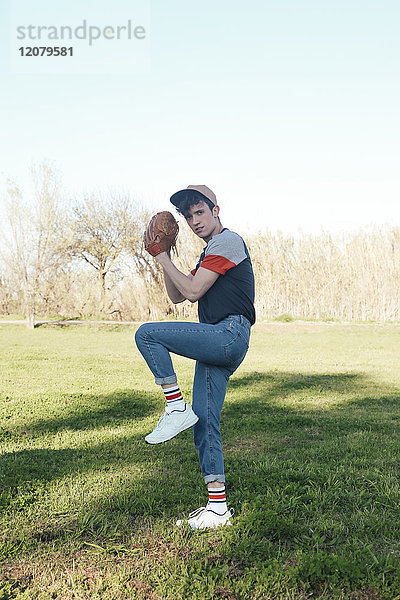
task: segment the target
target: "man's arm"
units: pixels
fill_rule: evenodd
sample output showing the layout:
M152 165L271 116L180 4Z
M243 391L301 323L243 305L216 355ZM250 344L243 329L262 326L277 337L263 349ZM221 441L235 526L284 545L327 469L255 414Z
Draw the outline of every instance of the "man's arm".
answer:
M167 293L171 301L175 304L182 302L186 299L183 295L177 288L169 276L166 270L163 267L165 285L166 287ZM193 278L193 275L190 274L186 276L189 278Z
M162 253L156 256L164 271L165 282L168 294L173 303L177 303L187 299L191 302L195 302L207 292L209 288L213 285L219 276L219 273L200 267L197 271L195 275L186 275L177 269L171 260L167 253Z

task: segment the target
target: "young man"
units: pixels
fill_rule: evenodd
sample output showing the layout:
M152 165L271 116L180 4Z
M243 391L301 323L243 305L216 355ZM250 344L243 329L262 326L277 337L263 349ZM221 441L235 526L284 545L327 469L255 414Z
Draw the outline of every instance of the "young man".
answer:
M171 197L171 202L185 218L193 232L207 243L195 269L188 276L177 269L166 252L159 254L156 258L163 267L166 290L173 304L187 299L192 302L198 301L199 323L179 322L146 323L137 330L135 338L137 346L155 377L155 382L163 387L167 406L155 429L145 438L148 443L155 444L169 440L182 431L194 425L194 441L198 452L202 473L209 492L208 504L190 514L187 523L192 529L215 528L229 523L233 512L227 508L225 492L225 478L220 429L220 417L229 378L244 359L248 348L251 325L255 323L253 270L246 245L239 235L223 227L219 218L219 207L214 193L205 185L191 185L186 189L180 190ZM170 356L170 352L196 360L192 408L182 398Z

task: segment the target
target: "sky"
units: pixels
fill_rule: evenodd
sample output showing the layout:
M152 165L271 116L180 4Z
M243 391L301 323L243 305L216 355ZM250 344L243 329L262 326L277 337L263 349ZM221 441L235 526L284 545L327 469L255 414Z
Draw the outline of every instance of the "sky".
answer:
M159 211L170 208L169 196L190 184L206 184L215 191L220 205L223 225L240 231L264 229L294 232L338 231L400 223L400 122L399 37L400 7L398 0L274 0L191 2L187 0L87 0L51 1L3 0L0 5L0 89L0 194L5 193L7 177L15 179L30 197L29 167L46 161L59 171L66 195L78 198L95 191L114 190L127 191L140 202ZM16 24L93 24L110 25L125 24L128 19L146 29L146 40L103 40L72 43L81 53L72 60L17 57L19 45L29 43L16 40Z

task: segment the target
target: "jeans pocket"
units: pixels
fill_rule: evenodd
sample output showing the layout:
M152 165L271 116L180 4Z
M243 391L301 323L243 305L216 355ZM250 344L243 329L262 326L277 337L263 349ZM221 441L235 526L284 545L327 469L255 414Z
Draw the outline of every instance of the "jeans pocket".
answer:
M243 360L247 352L248 348L248 340L238 331L236 331L231 341L223 346L223 351L229 367L234 370L238 367Z

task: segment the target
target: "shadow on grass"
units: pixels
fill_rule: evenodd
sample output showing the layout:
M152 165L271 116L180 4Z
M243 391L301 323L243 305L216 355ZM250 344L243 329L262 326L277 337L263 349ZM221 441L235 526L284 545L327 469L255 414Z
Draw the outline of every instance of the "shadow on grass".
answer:
M156 408L161 406L159 395L146 392L141 392L129 390L115 391L109 396L104 395L98 396L90 394L70 394L62 396L58 406L53 415L38 419L26 425L30 433L53 433L65 430L85 430L96 429L100 427L121 425L128 421L144 419L153 413ZM8 434L18 433L18 429L7 428Z
M376 383L363 374L330 374L306 375L299 373L272 373L253 373L231 380L228 391L233 392L232 401L225 404L223 415L223 422L226 426L226 432L233 436L235 431L245 434L254 434L267 431L272 426L280 433L287 427L295 426L300 427L324 422L332 424L332 430L335 431L335 423L340 423L341 430L351 431L362 426L386 427L389 421L399 419L398 412L400 397L400 391L392 387L381 385L377 387ZM376 417L377 412L382 417L382 424L378 423ZM310 397L316 397L314 405Z
M132 518L166 516L171 517L196 505L204 487L190 431L186 431L168 443L154 447L145 444L142 431L136 431L138 422L155 413L154 425L160 409L159 392L154 394L123 391L99 398L90 395L71 398L82 405L66 416L55 415L29 426L29 432L39 437L42 432L54 433L87 430L100 433L102 428L112 427L101 434L109 439L102 441L71 437L71 448L29 448L3 453L0 462L2 477L2 504L19 511L41 501L40 490L49 482L76 475L84 480L86 474L98 473L104 478L106 490L99 489L98 497L86 503L77 502L77 511L82 514L101 515L102 522L114 522L117 514L130 514ZM343 435L367 432L392 435L396 432L397 401L395 390L380 388L380 395L369 397L363 396L363 391L376 384L361 374L313 374L266 372L245 375L231 380L223 413L222 431L230 480L242 493L250 487L265 491L266 486L273 485L277 490L288 481L284 472L286 459L291 461L291 469L298 470L291 480L306 482L310 477L305 466L306 460L319 462L314 450L317 445L322 455L327 447L331 457L335 451L339 462L347 460L348 446L342 445ZM335 394L335 408L301 407L302 397L298 397L298 404L284 402L289 395L295 396L308 390L327 396ZM267 469L266 462L275 459L279 464L273 469ZM346 395L346 402L340 405L340 394ZM365 446L366 438L359 441Z

